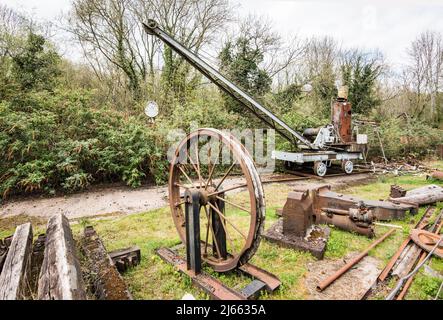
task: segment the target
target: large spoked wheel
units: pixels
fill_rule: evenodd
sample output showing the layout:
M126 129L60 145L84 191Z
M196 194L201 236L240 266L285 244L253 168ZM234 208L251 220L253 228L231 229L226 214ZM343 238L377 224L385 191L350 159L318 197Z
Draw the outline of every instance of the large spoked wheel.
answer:
M171 162L169 184L169 196L172 215L176 228L183 243L186 241L185 202L183 196L188 189L198 190L200 197L200 231L202 259L216 271L221 272L229 271L247 262L254 254L258 248L262 231L264 226L265 208L264 194L259 176L252 159L244 146L231 135L215 129L203 128L189 134L179 145ZM214 225L221 227L224 237L220 238L220 230L215 230Z

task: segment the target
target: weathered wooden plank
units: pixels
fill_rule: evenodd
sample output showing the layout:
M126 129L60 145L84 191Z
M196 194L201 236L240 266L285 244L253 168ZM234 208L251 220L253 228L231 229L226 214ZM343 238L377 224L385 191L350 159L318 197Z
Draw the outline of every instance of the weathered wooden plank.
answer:
M87 226L84 231L84 236L82 240L82 250L88 261L88 269L94 276L90 278L91 284L95 292L94 292L97 299L102 300L131 300L132 297L124 281L106 250L101 240L93 227Z
M40 273L38 284L38 299L45 300L85 300L86 298L79 261L77 257L75 244L69 224L68 219L62 214L58 214L51 217L48 222L43 262Z
M11 242L6 259L3 266L3 269L0 275L0 300L18 300L27 299L30 295L29 284L29 280L32 246L32 227L30 223L26 223L17 227Z
M436 202L443 201L443 188L439 186L435 185L429 185L408 191L404 197L396 198L391 198L394 202L396 201L402 203L414 203L418 205L432 204Z
M4 262L5 262L9 247L11 243L12 239L13 236L10 236L0 240L0 273L1 273L3 268Z

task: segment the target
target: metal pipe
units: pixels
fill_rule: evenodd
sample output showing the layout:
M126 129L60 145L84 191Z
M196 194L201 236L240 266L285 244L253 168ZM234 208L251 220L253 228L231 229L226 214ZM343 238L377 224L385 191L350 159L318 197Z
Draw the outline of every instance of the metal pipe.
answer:
M346 264L341 268L334 274L323 281L319 283L318 287L317 285L317 290L321 292L337 279L340 277L352 267L366 256L368 255L369 251L382 242L393 233L397 230L393 229L392 229L391 230L378 239L369 246L366 250L361 253L355 258Z
M386 227L392 228L403 229L403 227L398 225L385 223L373 222L374 225Z

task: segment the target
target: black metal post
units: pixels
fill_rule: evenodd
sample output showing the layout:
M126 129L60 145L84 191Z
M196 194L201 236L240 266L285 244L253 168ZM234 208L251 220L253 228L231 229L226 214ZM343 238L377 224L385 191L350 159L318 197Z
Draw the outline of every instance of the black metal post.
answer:
M222 223L225 223L217 212L211 208L210 210L215 239L213 241L213 249L214 255L217 255L217 249L215 243L218 244L221 257L219 258L225 259L227 258L226 235L226 233ZM225 206L224 201L217 199L215 202L221 213L225 214L224 213ZM224 198L224 193L221 193L217 196Z
M201 271L201 254L200 231L200 194L198 190L186 190L185 195L186 202L185 207L186 233L186 245L187 269L195 272L195 274L199 274Z

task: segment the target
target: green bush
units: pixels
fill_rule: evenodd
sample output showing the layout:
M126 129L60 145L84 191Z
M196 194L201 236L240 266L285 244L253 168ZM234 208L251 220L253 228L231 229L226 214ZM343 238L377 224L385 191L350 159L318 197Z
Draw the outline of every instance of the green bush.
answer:
M167 170L166 153L166 144L159 133L146 125L145 120L134 117L125 117L121 114L108 108L94 108L91 104L88 91L57 91L53 93L43 92L27 94L26 99L0 103L0 153L6 155L0 166L0 192L4 198L8 193L23 192L52 192L59 188L69 191L84 189L93 182L123 181L130 186L136 187L149 177L158 183L165 182Z
M388 118L380 120L379 131L380 137L382 142L385 154L388 159L393 159L410 155L417 157L422 157L435 153L435 146L443 142L443 131L438 129L433 128L420 120L406 121L402 118ZM370 149L369 156L378 156L382 155L380 142L373 127L366 127L359 132L368 134L368 141Z

